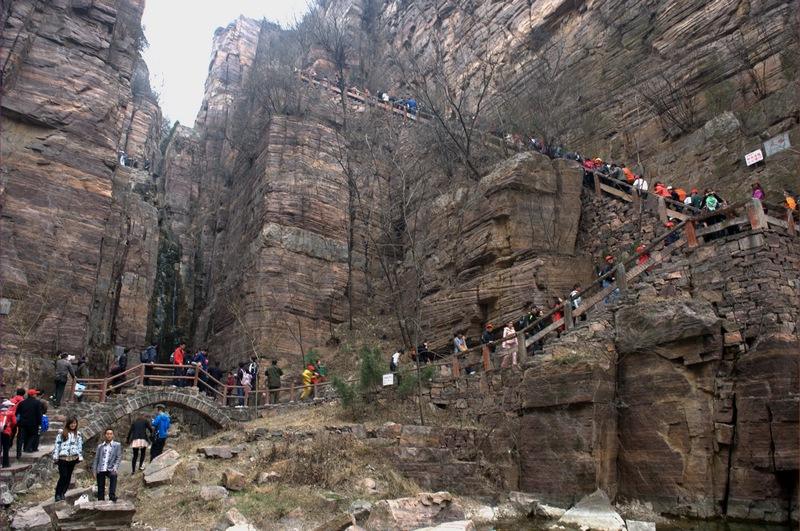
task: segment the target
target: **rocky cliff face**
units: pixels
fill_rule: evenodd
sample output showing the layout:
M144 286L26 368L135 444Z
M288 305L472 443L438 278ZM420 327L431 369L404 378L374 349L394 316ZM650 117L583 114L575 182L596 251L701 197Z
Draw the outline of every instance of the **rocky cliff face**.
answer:
M178 127L166 151L164 191L167 229L178 251L176 283L177 303L164 298L156 312L165 315L174 309L171 337L191 338L194 344L207 346L226 362L236 362L250 355L254 346L262 352L297 353L300 339L305 347L323 344L330 336L328 324L343 321L342 298L346 280L346 184L333 154L336 150L334 130L317 114L305 116L272 115L251 123L238 120L237 110L251 94L246 87L260 41L275 29L242 17L227 27L217 30L204 101L194 129ZM240 141L244 127L253 127L251 143L246 150Z
M457 3L393 1L382 6L382 18L392 36L390 49L399 50L409 43L423 56L429 54L438 39L447 51L442 69L453 79L468 80L481 70L480 59L495 57L500 63L498 93L505 97L529 85L534 87L549 81L537 77L536 60L545 48L560 49L557 73L566 73L571 82L559 85L554 105L559 105L560 119L571 124L564 135L570 148L609 160L640 164L649 177L684 186L713 186L731 198L745 198L751 181L760 180L770 191L768 198L779 202L782 187L798 188L796 151L786 151L766 159L765 165L746 168L744 155L780 133L788 132L792 145L800 143L800 111L798 93L798 8L794 1L740 2L735 0L697 1L600 0L592 1L555 0L532 2L520 0L508 2L475 2L465 6Z
M153 286L158 241L157 212L153 199L151 174L143 169L145 159L150 167L158 163L157 145L162 115L149 90L146 71L137 51L142 39L140 21L144 2L136 0L113 2L70 0L47 2L31 0L5 4L0 59L3 65L2 134L0 249L3 297L10 301L10 311L2 323L2 364L7 371L15 372L15 380L40 384L32 372L39 362L38 354L53 355L56 351L93 352L93 364L104 367L105 359L99 353L114 344L142 345L147 331L147 309ZM138 169L119 166L118 149L138 160Z

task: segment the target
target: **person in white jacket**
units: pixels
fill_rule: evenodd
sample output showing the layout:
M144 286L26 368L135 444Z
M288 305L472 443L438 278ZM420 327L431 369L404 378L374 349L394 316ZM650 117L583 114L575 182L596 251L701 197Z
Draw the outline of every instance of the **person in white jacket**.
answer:
M510 365L517 365L517 352L518 340L516 336L516 331L513 322L508 322L504 328L503 333L504 342L502 342L502 346L504 353L501 365L502 368L506 368Z
M78 429L78 420L76 416L72 416L67 418L63 428L57 435L53 451L53 461L57 464L59 478L56 485L55 494L55 501L61 501L65 499L65 494L68 489L71 479L73 471L78 462L83 461L83 442L82 437Z

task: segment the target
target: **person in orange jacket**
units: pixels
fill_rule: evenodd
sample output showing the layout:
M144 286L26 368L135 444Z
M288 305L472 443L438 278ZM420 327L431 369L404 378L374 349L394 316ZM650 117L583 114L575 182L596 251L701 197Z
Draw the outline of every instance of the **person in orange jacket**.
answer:
M627 184L633 185L636 179L636 177L632 170L627 167L624 167L623 170L624 176L625 174L625 180L629 183Z

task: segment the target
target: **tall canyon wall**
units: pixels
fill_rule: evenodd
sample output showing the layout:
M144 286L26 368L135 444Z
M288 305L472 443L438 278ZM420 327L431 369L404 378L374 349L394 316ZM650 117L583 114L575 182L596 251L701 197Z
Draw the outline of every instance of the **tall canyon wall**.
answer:
M144 0L100 1L63 0L55 1L22 0L3 4L0 52L2 71L0 193L0 266L2 296L8 306L1 319L0 357L8 381L39 383L53 366L47 359L60 350L91 353L94 367L106 369L105 349L112 344L142 345L147 332L148 308L155 277L158 240L158 216L151 174L143 168L158 165L161 112L150 90L147 70L139 55L143 37L140 24ZM138 160L137 168L119 166L119 149Z

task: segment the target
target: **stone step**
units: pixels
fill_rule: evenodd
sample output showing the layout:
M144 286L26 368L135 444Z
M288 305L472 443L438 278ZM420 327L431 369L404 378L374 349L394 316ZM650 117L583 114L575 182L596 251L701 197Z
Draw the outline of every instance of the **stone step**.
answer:
M32 463L16 462L12 459L11 466L7 468L0 468L0 481L7 483L13 483L17 478L21 478L32 466Z
M22 456L20 461L24 463L30 463L38 461L41 458L53 452L53 445L48 445L40 443L38 451L30 453L23 452Z

